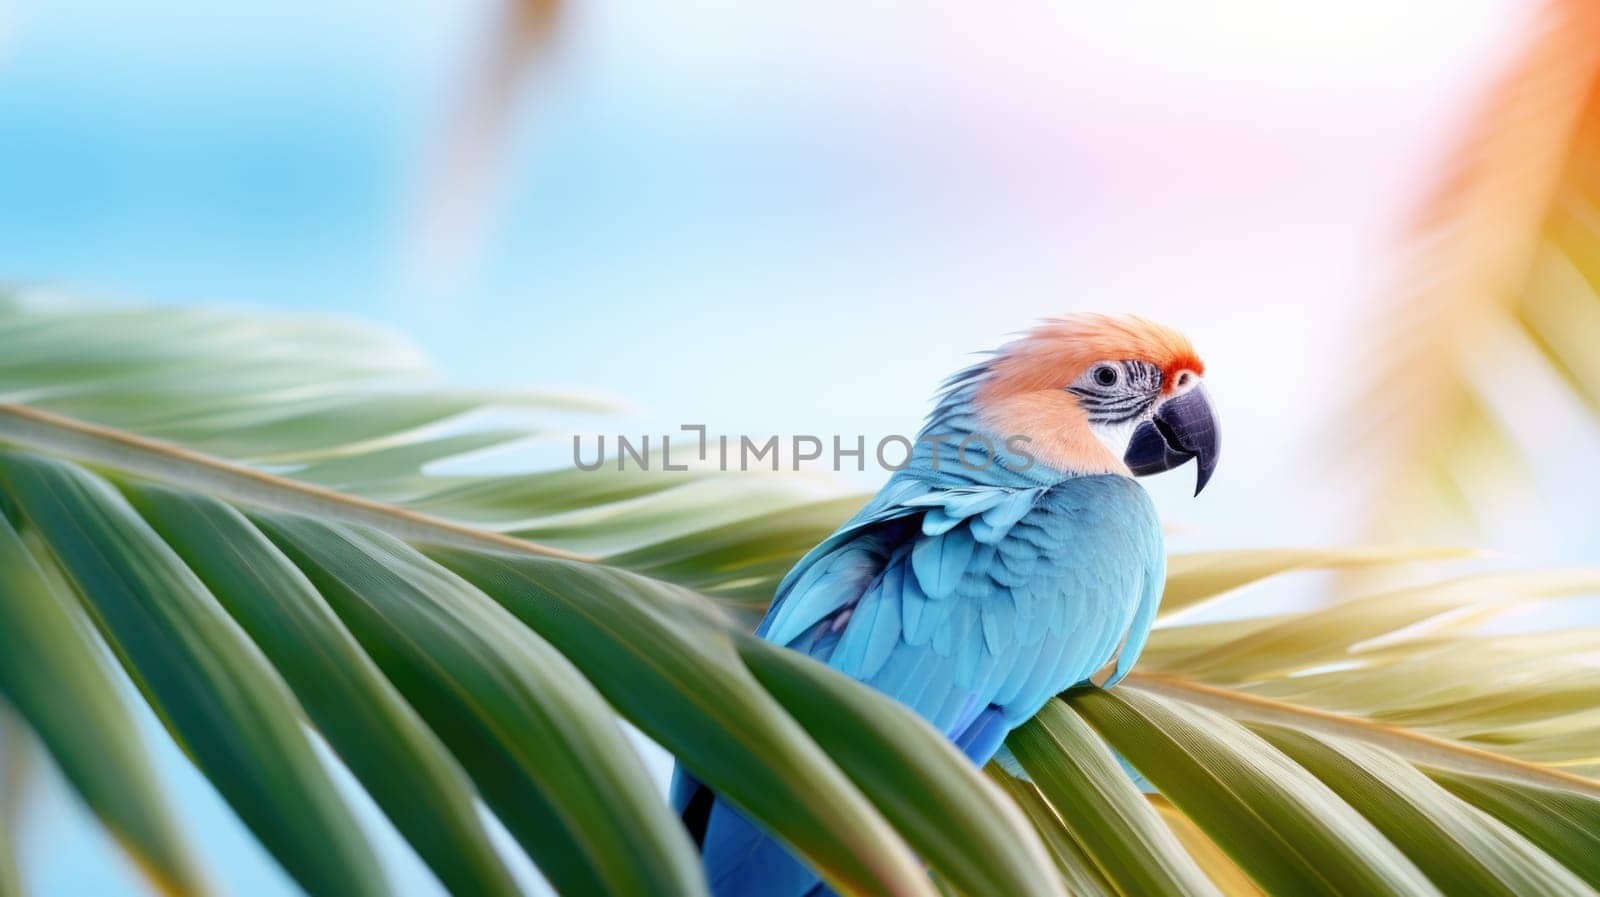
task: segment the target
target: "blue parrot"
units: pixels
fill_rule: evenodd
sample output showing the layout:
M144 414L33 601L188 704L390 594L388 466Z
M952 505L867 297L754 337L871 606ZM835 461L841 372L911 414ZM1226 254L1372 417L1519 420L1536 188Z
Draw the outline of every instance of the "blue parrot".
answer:
M1182 334L1139 317L1074 315L1051 320L947 380L908 460L862 510L802 558L781 583L756 635L822 662L910 706L980 766L996 755L1010 730L1031 718L1052 696L1091 677L1116 658L1108 687L1128 673L1147 639L1166 575L1163 536L1152 501L1133 477L1197 461L1197 495L1213 473L1219 447L1217 422L1201 380L1205 369ZM715 897L812 897L831 893L816 874L767 833L679 768L673 784L674 804L701 848L706 873Z

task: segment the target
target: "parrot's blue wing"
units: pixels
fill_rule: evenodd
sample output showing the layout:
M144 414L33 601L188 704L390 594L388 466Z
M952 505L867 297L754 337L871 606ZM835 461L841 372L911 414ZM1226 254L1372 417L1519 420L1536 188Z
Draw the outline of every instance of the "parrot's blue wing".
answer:
M1144 490L1125 477L1093 476L1037 487L972 486L943 488L924 478L897 479L831 537L807 555L784 580L758 634L828 664L913 708L980 765L996 753L1010 729L1029 718L1054 694L1089 677L1112 657L1126 637L1118 671L1130 666L1154 613L1164 572L1160 529ZM804 894L786 883L803 880L803 865L718 800L700 834L715 895Z
M766 616L755 634L775 643L786 645L822 619L858 601L886 559L882 553L900 536L905 521L924 510L905 503L934 492L934 486L916 477L892 480L874 499L824 541L805 555L779 584Z
M1164 564L1154 513L1140 487L1120 477L1085 477L1047 488L969 487L915 491L867 511L804 560L763 627L763 636L808 654L904 702L958 742L987 706L996 705L1014 725L1030 717L1053 694L1087 678L1110 658L1126 636L1118 670L1126 670L1141 647L1158 599Z

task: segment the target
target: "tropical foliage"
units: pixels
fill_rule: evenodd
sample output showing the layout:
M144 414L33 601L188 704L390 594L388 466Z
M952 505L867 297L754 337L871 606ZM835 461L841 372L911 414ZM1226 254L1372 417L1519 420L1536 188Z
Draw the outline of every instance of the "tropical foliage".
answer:
M1567 405L1578 419L1600 416L1600 368L1594 348L1600 341L1600 9L1586 0L1544 0L1537 8L1523 47L1509 62L1448 157L1404 244L1407 256L1391 298L1368 323L1371 384L1359 397L1357 412L1338 417L1342 428L1353 420L1367 422L1354 437L1335 440L1356 478L1368 483L1367 511L1374 531L1385 537L1444 532L1469 533L1508 496L1528 492L1528 468L1542 460L1526 443L1527 435L1554 433L1562 420L1551 410Z
M1240 551L1173 556L1162 621L1137 672L1118 688L1063 694L1008 744L1029 778L976 769L910 712L843 677L746 634L775 578L861 499L821 499L782 480L703 472L481 473L452 459L531 436L535 427L497 425L492 409L538 418L586 410L587 402L555 394L489 394L441 388L415 353L386 335L346 322L179 310L75 308L11 297L0 316L0 735L32 739L161 892L188 896L212 890L136 732L132 703L143 701L267 851L309 894L390 894L382 864L312 745L313 728L452 894L517 894L518 888L479 814L486 807L562 894L706 894L694 849L617 720L627 720L802 853L842 892L865 895L1438 894L1595 894L1600 884L1600 682L1590 631L1496 635L1485 625L1519 605L1600 592L1600 571L1460 575L1401 590L1245 619L1213 612L1242 586L1298 569L1426 563L1428 556L1380 551ZM0 837L0 894L20 892L7 847Z

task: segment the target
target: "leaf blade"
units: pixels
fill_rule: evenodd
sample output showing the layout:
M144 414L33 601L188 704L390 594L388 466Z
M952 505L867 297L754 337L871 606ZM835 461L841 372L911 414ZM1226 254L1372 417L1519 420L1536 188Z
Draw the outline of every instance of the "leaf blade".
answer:
M1186 707L1124 685L1113 693L1093 688L1073 693L1069 701L1107 741L1205 831L1269 892L1316 894L1439 894L1419 870L1358 814L1317 780L1239 725L1205 711Z
M1551 858L1538 853L1528 842L1453 796L1397 756L1348 739L1319 737L1278 726L1258 726L1254 730L1319 778L1366 817L1446 893L1509 897L1533 893L1590 897L1594 892Z
M802 853L835 889L848 894L933 896L936 892L909 850L873 806L743 667L724 623L702 598L619 570L530 557L480 554L442 547L429 549L429 555L481 588L569 656L622 715L671 752L695 775Z
M1473 552L1444 548L1421 549L1361 548L1327 549L1286 549L1225 550L1172 554L1168 560L1167 580L1159 611L1161 619L1168 619L1182 612L1190 611L1243 587L1271 577L1294 571L1344 569L1392 565L1427 560L1447 560L1471 557Z
M1593 888L1600 890L1600 800L1557 789L1547 789L1451 771L1428 770L1429 775L1452 793L1505 823L1565 865Z
M0 514L0 631L6 632L6 648L0 652L0 693L44 744L68 782L158 888L172 894L199 894L206 890L167 807L137 729L73 599L50 582L6 517ZM5 728L16 730L14 720Z
M380 869L350 811L336 797L337 792L300 727L297 705L273 670L189 570L108 483L69 464L0 451L0 482L42 537L78 589L117 656L173 736L285 870L311 892L378 896L387 892Z
M1212 883L1195 864L1134 785L1106 745L1071 707L1060 701L1050 701L1040 713L1008 737L1007 744L1072 835L1095 860L1104 875L1125 895L1220 895Z
M239 512L217 501L157 487L135 485L124 490L134 506L188 564L281 673L322 735L452 894L513 897L521 892L492 846L478 816L472 786L458 766L356 642L306 577Z
M1032 783L1013 777L991 761L986 771L1012 799L1028 818L1047 847L1070 893L1078 897L1118 897L1117 889L1106 879L1100 869L1073 838L1051 806Z
M466 768L488 802L556 887L566 893L704 895L705 887L691 843L658 794L602 698L563 655L472 586L393 538L287 515L260 513L252 520L308 576L379 665Z

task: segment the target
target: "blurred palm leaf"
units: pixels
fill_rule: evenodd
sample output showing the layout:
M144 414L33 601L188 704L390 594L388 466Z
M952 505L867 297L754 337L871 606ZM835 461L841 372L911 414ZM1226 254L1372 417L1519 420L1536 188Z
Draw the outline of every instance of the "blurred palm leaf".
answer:
M548 64L556 31L565 10L561 0L503 0L497 3L482 46L470 55L470 68L460 94L444 120L435 159L424 177L424 191L416 216L415 244L407 255L417 267L418 286L433 289L448 287L466 273L479 252L492 222L497 183L504 173L506 156L514 145L513 134L519 106L540 63Z
M557 415L583 403L544 394L486 395L439 389L413 353L356 325L206 312L72 309L17 300L0 308L0 632L0 693L88 805L164 893L207 892L136 736L114 663L263 846L308 893L390 893L381 864L312 747L307 725L326 742L452 894L517 893L478 816L492 811L557 889L566 894L705 894L694 850L616 722L621 716L797 849L841 891L850 894L1596 893L1600 812L1600 691L1583 633L1489 637L1479 624L1525 601L1600 591L1600 573L1572 571L1466 577L1267 618L1185 623L1248 584L1295 569L1415 563L1434 555L1380 551L1223 552L1173 557L1166 614L1139 671L1117 690L1070 692L1014 736L1009 747L1032 781L979 772L910 711L835 673L745 634L777 575L855 505L779 479L660 472L440 473L436 464L531 432L465 418L496 406ZM1123 764L1165 796L1146 797Z
M863 501L827 484L760 473L725 478L710 470L665 473L613 467L488 475L441 471L441 464L477 452L507 449L541 438L539 418L610 412L613 405L596 397L543 390L465 390L445 388L415 347L382 330L343 319L246 315L197 309L89 308L46 297L0 293L0 400L69 417L81 425L68 435L57 422L43 427L21 410L13 410L7 428L64 449L70 441L83 460L153 477L180 447L190 470L216 495L368 523L375 508L385 527L400 526L394 505L433 518L435 541L444 527L473 544L522 549L530 538L549 548L603 560L716 595L735 609L763 603L793 559ZM293 479L263 489L262 470Z
M22 882L17 859L17 845L14 841L25 806L29 779L30 746L25 732L4 707L0 705L0 897L15 897L22 894Z
M1571 404L1600 420L1600 365L1593 347L1600 343L1600 71L1600 9L1586 0L1544 0L1524 44L1488 94L1411 232L1397 294L1367 326L1375 336L1370 353L1371 384L1341 421L1368 421L1353 440L1347 432L1338 442L1353 471L1369 484L1366 508L1373 530L1384 537L1469 533L1497 501L1524 490L1528 464L1542 460L1539 448L1522 442L1523 434L1548 432L1557 422L1537 391L1570 397Z

